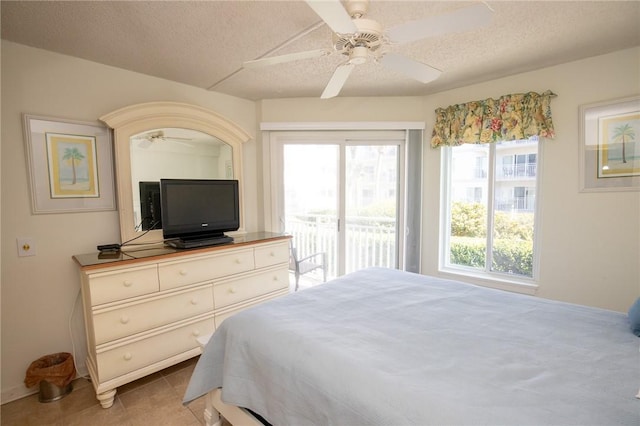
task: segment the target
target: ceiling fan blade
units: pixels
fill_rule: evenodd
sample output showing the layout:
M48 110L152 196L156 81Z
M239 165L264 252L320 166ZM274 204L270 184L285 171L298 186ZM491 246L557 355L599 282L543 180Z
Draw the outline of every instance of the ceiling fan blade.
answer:
M306 0L307 3L322 20L331 28L333 32L341 34L348 34L357 32L358 30L351 18L339 0Z
M170 136L166 136L162 137L166 140L181 141L190 141L194 139L190 138L182 137Z
M308 59L317 57L326 56L332 53L332 49L317 49L319 50L306 51L282 55L278 56L268 57L247 61L243 63L243 68L253 68L278 64L280 63L289 62L302 59Z
M408 22L388 29L387 36L392 43L402 43L409 42L425 38L443 35L451 33L469 31L489 24L492 18L492 12L483 2L478 4L451 12L418 20Z
M350 74L355 67L355 65L351 64L345 64L337 67L321 96L321 99L325 99L337 96L348 78Z
M399 54L393 53L388 53L380 59L380 63L388 68L401 73L423 83L427 83L436 79L442 74L442 72L432 67Z

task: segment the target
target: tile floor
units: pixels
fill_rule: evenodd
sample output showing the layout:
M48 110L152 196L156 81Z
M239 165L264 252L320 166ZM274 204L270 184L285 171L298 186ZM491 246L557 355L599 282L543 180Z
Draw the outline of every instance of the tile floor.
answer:
M90 426L115 425L120 426L156 425L177 426L204 425L204 398L199 399L184 407L181 402L197 358L187 361L118 388L114 405L108 409L103 409L97 400L92 385L88 380L82 378L74 380L72 392L60 400L47 403L40 403L36 394L2 405L0 409L0 425L5 426L42 426L46 425L67 426L73 425Z
M73 391L60 400L47 403L40 403L36 394L0 406L0 425L5 426L43 426L47 425L66 426L76 425L83 426L101 426L105 425L124 426L152 425L181 426L204 425L204 398L199 399L184 407L181 402L197 358L187 361L118 388L114 404L110 409L103 409L97 400L91 383L85 378L76 379L73 384ZM311 274L301 277L300 290L321 284L321 277ZM291 289L293 289L295 280L291 277Z

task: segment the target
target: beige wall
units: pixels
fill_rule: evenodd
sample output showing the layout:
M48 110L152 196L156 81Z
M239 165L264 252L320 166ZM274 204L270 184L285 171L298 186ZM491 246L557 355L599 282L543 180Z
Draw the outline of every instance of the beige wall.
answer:
M351 122L370 121L426 121L423 97L417 97L353 98L343 98L339 97L323 100L315 98L278 99L261 101L261 111L260 122L334 122L347 121Z
M424 161L424 191L422 257L422 273L438 275L439 208L440 186L440 150L431 149L428 144L433 126L434 108L512 93L552 90L559 95L551 103L557 138L545 142L542 157L542 185L539 189L539 199L542 207L540 237L540 276L537 294L542 297L606 308L625 312L640 293L640 192L579 193L579 162L578 107L583 104L640 94L640 49L636 48L465 87L424 97L396 98L335 98L330 100L306 99L267 100L261 102L262 122L326 121L426 121Z
M79 278L71 258L73 254L93 252L97 244L120 242L117 211L64 214L32 215L30 202L21 115L25 113L87 121L95 121L104 114L127 105L152 101L178 101L203 106L223 115L254 135L256 127L255 103L221 94L86 61L2 41L2 123L1 136L2 162L1 167L2 181L2 265L1 278L2 402L26 391L22 383L27 368L30 362L44 355L61 351L72 352L72 342L69 330L69 318L75 305L75 311L71 323L79 370L83 370L86 347L80 301L75 304L79 288ZM256 230L258 225L256 188L255 141L251 140L244 145L246 230ZM16 237L33 237L38 255L31 257L17 257Z
M122 70L2 41L2 154L1 158L2 302L2 401L25 392L22 382L29 362L48 353L77 350L77 362L83 363L86 345L79 303L75 304L80 285L71 258L73 254L95 251L96 244L119 241L117 212L105 212L41 215L31 215L21 116L26 113L90 121L117 108L134 103L162 100L187 102L213 109L237 123L251 134L256 134L257 121L307 122L312 121L425 121L430 135L434 107L515 92L553 90L559 95L552 104L558 139L545 143L543 162L540 296L626 311L633 298L640 295L640 193L583 194L578 192L578 105L640 93L638 78L640 49L629 50L424 97L388 98L287 99L252 102ZM428 147L425 151L423 273L437 274L438 208L440 155ZM245 146L244 164L247 230L262 228L262 153L260 145L251 140ZM36 243L37 256L17 258L15 237L33 237ZM69 331L69 317L76 306L71 323L73 343Z

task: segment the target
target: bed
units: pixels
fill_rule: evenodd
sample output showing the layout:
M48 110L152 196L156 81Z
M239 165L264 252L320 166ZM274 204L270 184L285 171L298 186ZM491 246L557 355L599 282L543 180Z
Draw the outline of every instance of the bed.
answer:
M207 344L195 368L184 397L185 404L206 394L212 407L207 414L207 424L216 424L218 411L234 424L237 415L251 410L272 425L636 425L640 424L640 400L636 397L640 383L640 339L631 332L626 314L549 300L390 269L371 268L349 274L320 286L282 297L234 315L223 322Z

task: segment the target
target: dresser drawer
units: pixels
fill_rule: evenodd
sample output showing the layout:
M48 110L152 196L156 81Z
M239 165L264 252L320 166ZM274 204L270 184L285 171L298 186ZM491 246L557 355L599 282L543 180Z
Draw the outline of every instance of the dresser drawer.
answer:
M289 262L289 242L283 242L281 243L273 244L257 247L255 249L255 262L256 268L261 268Z
M212 333L215 328L213 317L186 325L158 335L153 336L108 350L98 351L97 356L97 364L99 380L103 382L139 369L195 348L200 348L196 340L198 336Z
M232 251L232 253L209 256L187 261L180 261L163 263L159 265L159 272L160 286L161 290L166 290L182 286L211 280L215 278L221 277L247 271L254 269L253 249Z
M241 278L233 279L216 283L214 287L214 303L216 309L236 303L242 302L251 298L265 294L288 287L288 270L282 268L278 268L259 273L245 276Z
M157 297L134 303L130 303L120 307L94 311L94 327L96 344L100 344L138 333L157 327L193 317L213 310L213 293L212 284L204 287Z
M251 304L246 306L242 306L241 308L235 310L227 311L221 314L216 314L215 319L216 330L218 328L219 328L223 321L237 313L242 311L250 307L257 305L259 303L254 303L256 304Z
M159 286L157 268L156 264L148 266L129 268L124 270L87 274L92 306L157 292L159 291Z

